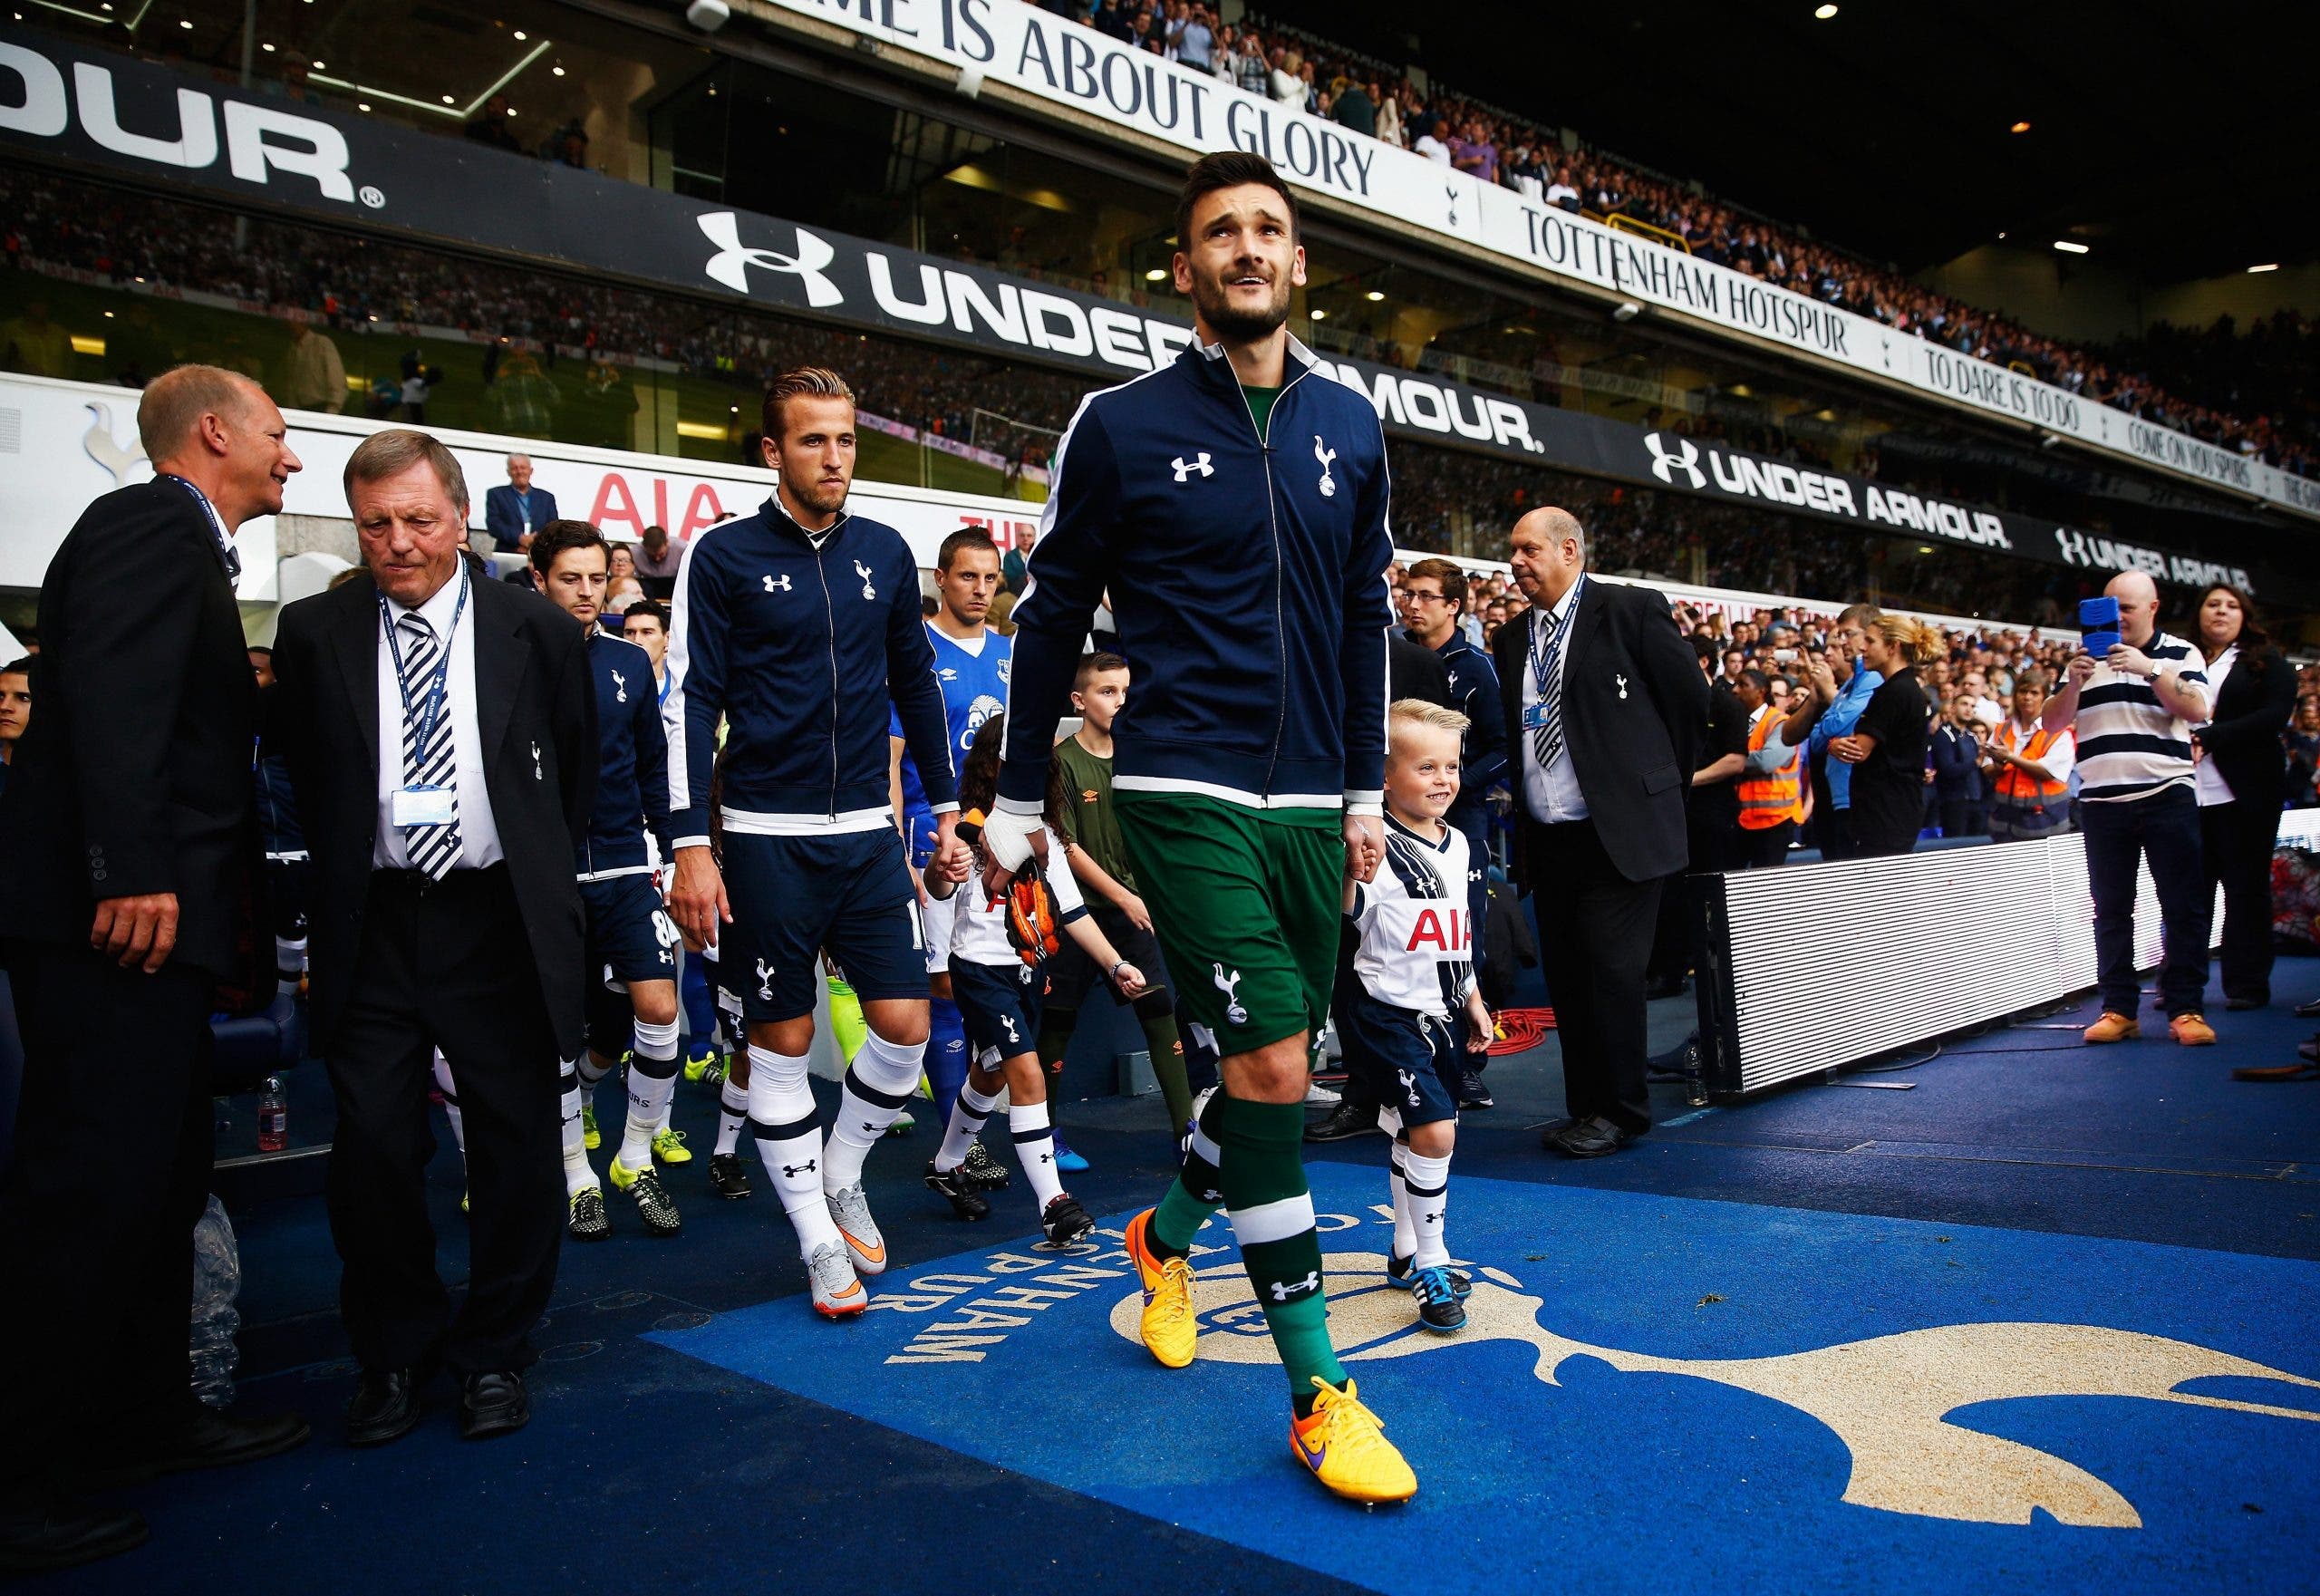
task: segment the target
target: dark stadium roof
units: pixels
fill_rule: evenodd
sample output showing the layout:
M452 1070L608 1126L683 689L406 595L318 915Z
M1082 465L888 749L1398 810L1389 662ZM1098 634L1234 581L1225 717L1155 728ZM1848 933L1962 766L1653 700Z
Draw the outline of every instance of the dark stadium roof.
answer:
M1604 5L1423 5L1415 0L1268 0L1261 13L1390 63L1416 63L1450 88L1550 125L1573 127L1589 144L1778 219L1803 223L1822 239L1913 272L1995 238L2078 238L2149 282L2168 282L2320 254L2320 177L2309 121L2311 63L2320 56L2320 9L2297 6L2184 7L2152 0L2066 5L1958 0L1946 6L1842 0L1833 19L1815 20L1816 0L1695 0Z

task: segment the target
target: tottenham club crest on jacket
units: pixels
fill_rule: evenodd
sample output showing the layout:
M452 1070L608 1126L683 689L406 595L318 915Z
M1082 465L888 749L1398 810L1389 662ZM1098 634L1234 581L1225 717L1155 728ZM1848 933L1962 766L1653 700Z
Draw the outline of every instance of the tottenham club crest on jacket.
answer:
M917 566L899 531L882 523L844 514L817 538L798 525L775 497L753 515L696 536L680 566L666 664L671 684L665 706L674 846L707 841L707 803L720 716L726 721L723 812L728 827L759 832L867 829L889 821L889 711L898 717L930 799L941 807L955 803L955 768L919 602Z
M1030 569L1033 584L1013 612L1018 639L1039 635L1049 647L1019 647L1001 796L1014 808L1040 798L1049 751L1039 742L1063 708L1089 616L1108 589L1123 652L1138 665L1134 701L1116 730L1115 787L1196 792L1262 807L1319 807L1378 798L1385 745L1389 487L1382 431L1369 401L1317 369L1312 354L1292 339L1283 383L1261 432L1222 346L1185 351L1166 367L1084 400L1063 440Z
M588 661L595 692L600 763L589 831L578 843L576 867L582 876L634 873L650 867L645 837L649 829L665 856L671 841L667 825L671 807L665 736L654 692L633 689L653 682L650 658L640 646L597 630L588 637Z

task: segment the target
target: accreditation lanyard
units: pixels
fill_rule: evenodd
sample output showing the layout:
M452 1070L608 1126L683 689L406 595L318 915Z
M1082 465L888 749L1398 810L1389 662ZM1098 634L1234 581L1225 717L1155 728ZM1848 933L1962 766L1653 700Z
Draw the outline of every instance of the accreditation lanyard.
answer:
M1562 622L1558 625L1551 607L1536 606L1532 610L1534 618L1530 651L1536 700L1542 703L1546 699L1553 663L1546 652L1549 636L1560 637L1561 631L1574 621L1585 578L1581 574L1567 595L1569 606Z
M212 529L216 553L230 585L238 583L240 562L213 504L200 488L188 480L170 473L160 473L156 479L172 482L188 493L201 508Z
M421 750L429 749L446 699L452 643L468 598L469 580L462 560L461 583L449 632L443 640L430 681L425 685L423 707L414 709L414 695L399 641L399 630L385 595L380 595L379 605L397 678L397 684L407 720L416 718L416 747Z

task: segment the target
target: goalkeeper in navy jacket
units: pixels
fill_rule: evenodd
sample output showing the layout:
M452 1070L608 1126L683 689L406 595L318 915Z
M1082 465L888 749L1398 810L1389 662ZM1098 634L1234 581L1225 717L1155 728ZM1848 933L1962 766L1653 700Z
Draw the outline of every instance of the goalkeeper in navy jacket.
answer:
M1330 1348L1315 1223L1300 1152L1309 1040L1325 1019L1335 969L1345 875L1370 880L1385 850L1380 809L1387 713L1388 479L1379 420L1365 398L1330 378L1285 329L1292 286L1305 279L1293 197L1262 158L1238 151L1208 155L1192 167L1178 203L1175 285L1193 299L1197 345L1155 372L1086 399L1063 439L1017 625L1000 801L983 833L994 875L1021 866L1039 824L1053 737L1092 611L1107 589L1132 676L1127 710L1115 723L1114 794L1125 841L1195 1044L1214 1040L1223 1086L1204 1110L1181 1175L1158 1207L1132 1220L1126 1236L1146 1294L1142 1335L1162 1364L1181 1368L1197 1350L1185 1252L1217 1205L1229 1210L1252 1287L1291 1383L1293 1452L1332 1491L1358 1501L1403 1500L1416 1490L1411 1472L1359 1400Z
M967 855L955 837L956 785L945 712L921 614L918 567L895 529L845 512L856 456L853 394L836 373L806 367L775 381L763 401L764 451L780 483L759 512L695 537L677 576L666 700L676 876L670 906L691 945L719 944L720 969L742 995L749 1060L749 1116L760 1154L798 1236L817 1311L842 1318L867 1307L857 1274L883 1272L886 1253L861 1190L861 1164L918 1084L928 1032L928 983L919 907L893 810L888 779L890 699L937 821L936 865L963 879ZM861 1000L869 1033L846 1074L840 1108L825 1146L807 1076L821 950L827 949ZM727 724L720 811L723 871L710 849L709 792L720 718Z

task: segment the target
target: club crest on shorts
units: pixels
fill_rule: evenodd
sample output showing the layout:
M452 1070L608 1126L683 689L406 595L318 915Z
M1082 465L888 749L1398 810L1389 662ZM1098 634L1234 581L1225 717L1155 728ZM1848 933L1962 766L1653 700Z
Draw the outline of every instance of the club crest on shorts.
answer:
M1237 999L1235 989L1242 977L1241 972L1236 970L1228 976L1221 962L1213 962L1213 985L1226 995L1227 1002L1226 1014L1230 1022L1236 1025L1243 1025L1249 1022L1250 1016L1244 1006Z
M761 1001L770 1002L774 996L770 983L775 968L766 960L759 958L754 962L759 980L758 995Z
M1321 437L1316 433L1314 437L1314 453L1323 470L1318 484L1319 491L1325 497L1333 497L1336 491L1336 484L1330 469L1338 452L1327 448Z

